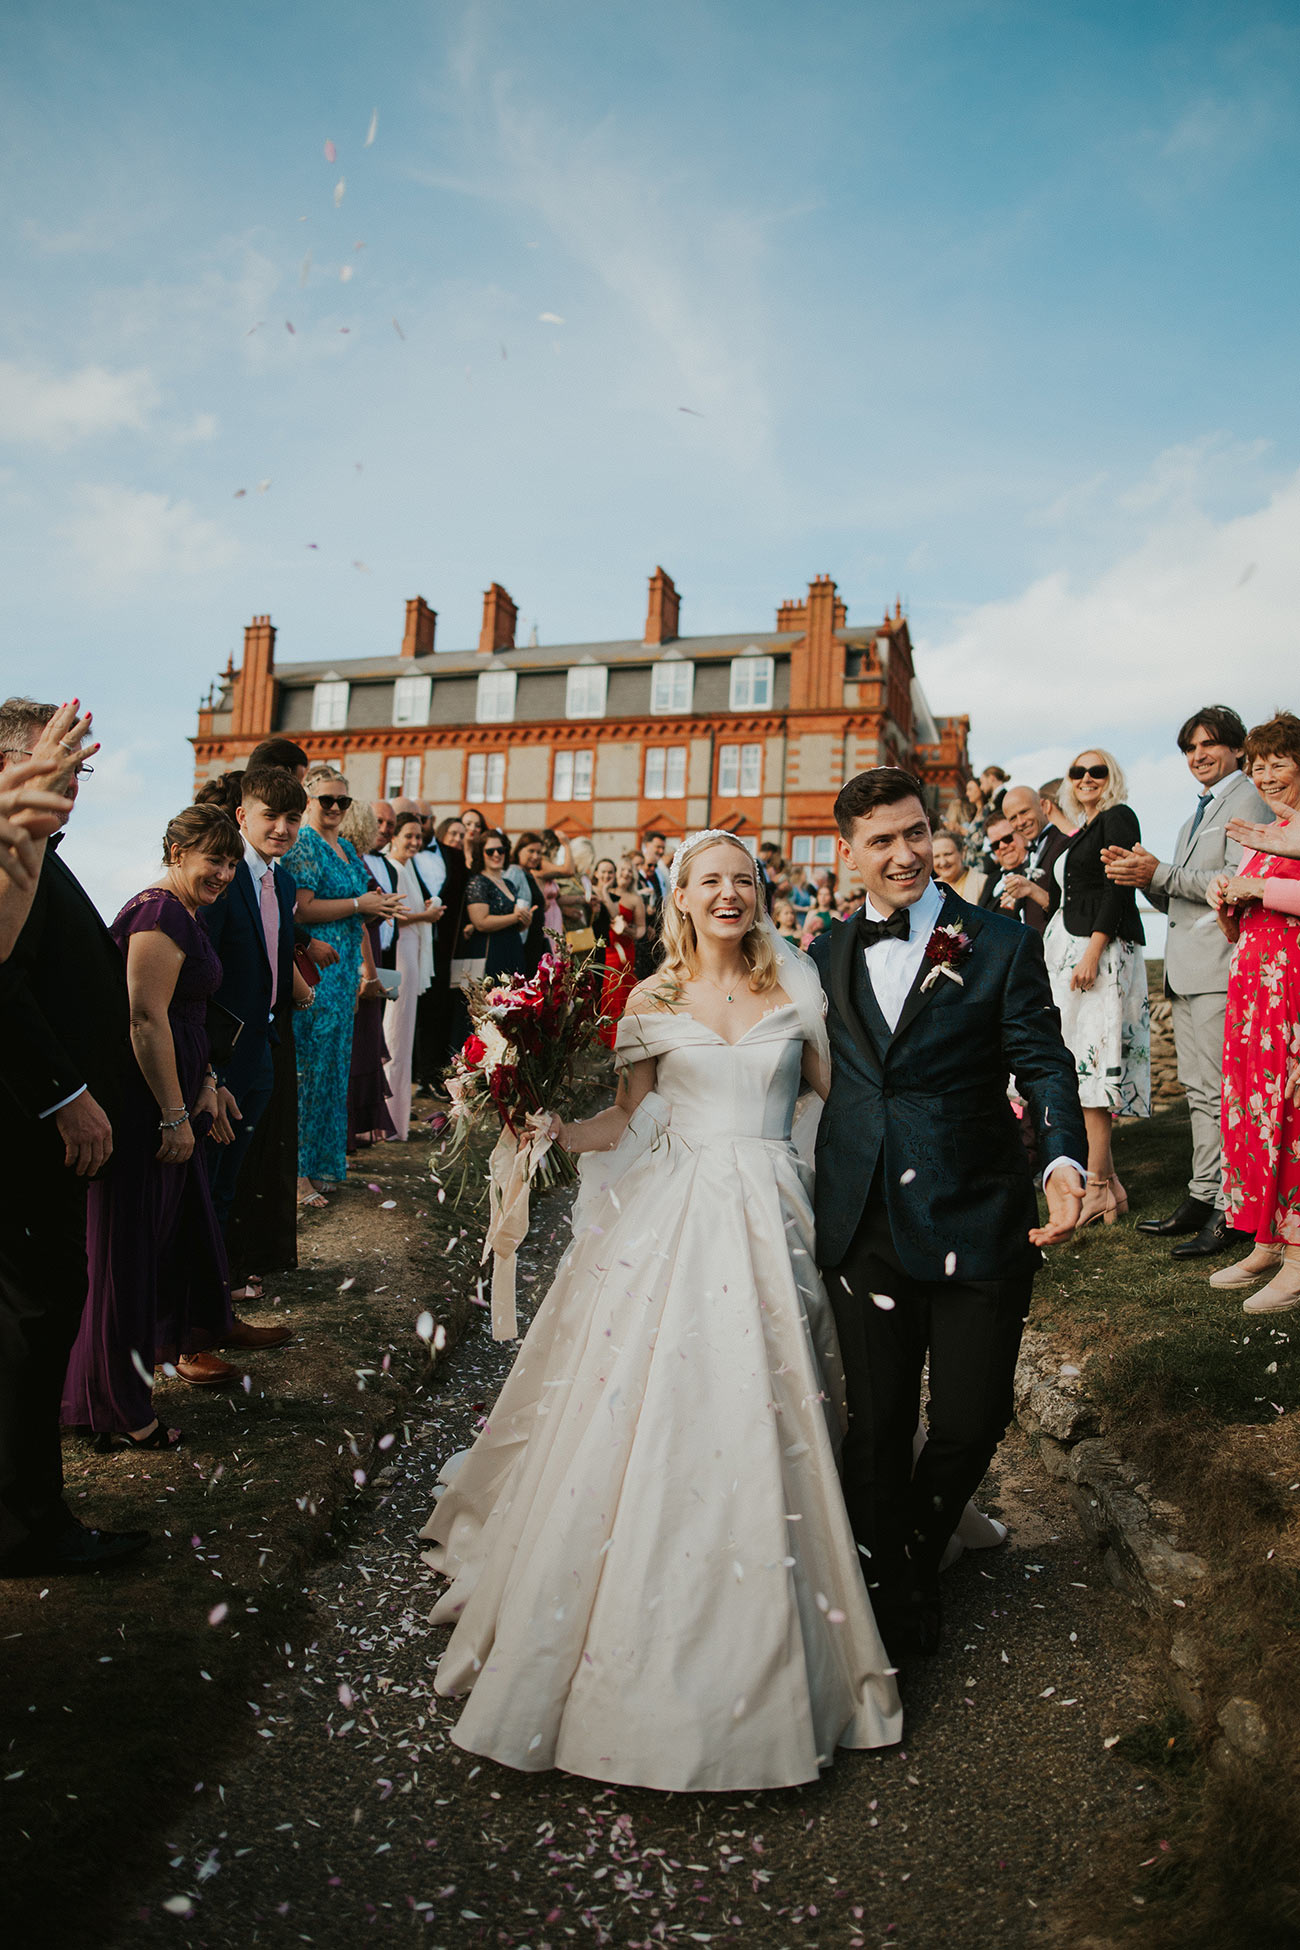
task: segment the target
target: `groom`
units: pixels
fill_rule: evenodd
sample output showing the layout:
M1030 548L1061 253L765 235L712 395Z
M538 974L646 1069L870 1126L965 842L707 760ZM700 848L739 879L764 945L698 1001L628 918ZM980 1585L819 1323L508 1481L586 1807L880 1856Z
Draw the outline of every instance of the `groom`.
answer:
M883 766L848 780L835 801L839 855L855 868L867 891L864 908L815 941L811 950L827 994L833 1078L817 1136L815 1200L819 1257L837 1321L848 1389L849 1426L842 1457L844 1492L855 1535L870 1554L866 1570L880 1627L891 1655L939 1649L939 1559L1012 1417L1014 1371L1041 1247L1068 1239L1080 1215L1086 1143L1073 1059L1063 1044L1038 934L1000 913L977 910L931 878L931 831L916 780L900 769ZM1040 1227L1031 1168L1007 1094L1009 1072L1032 1120L1050 1220ZM913 1472L912 1447L926 1356L929 1360L928 1440Z

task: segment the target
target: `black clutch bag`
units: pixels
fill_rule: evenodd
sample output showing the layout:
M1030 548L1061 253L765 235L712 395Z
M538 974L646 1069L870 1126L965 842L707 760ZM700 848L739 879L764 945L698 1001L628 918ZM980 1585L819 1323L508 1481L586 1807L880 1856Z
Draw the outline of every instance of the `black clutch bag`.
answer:
M229 1062L244 1027L244 1021L215 1000L209 1000L206 1011L206 1031L208 1040L210 1060L218 1069Z

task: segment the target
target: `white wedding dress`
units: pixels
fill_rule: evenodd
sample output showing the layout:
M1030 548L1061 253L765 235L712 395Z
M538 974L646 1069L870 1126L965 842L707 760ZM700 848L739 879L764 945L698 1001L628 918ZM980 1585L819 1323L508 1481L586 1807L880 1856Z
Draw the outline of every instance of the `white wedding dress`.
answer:
M470 1696L452 1737L463 1748L525 1771L556 1767L585 1777L664 1790L755 1790L812 1781L839 1745L868 1749L898 1742L903 1720L894 1678L873 1615L836 1475L844 1392L831 1310L815 1266L810 1172L789 1142L804 1045L798 1009L781 1004L732 1046L684 1012L628 1015L619 1026L619 1060L657 1058L657 1081L616 1151L584 1158L574 1237L488 1420L427 1523L428 1561L452 1578L432 1617L457 1626L437 1668L436 1691Z

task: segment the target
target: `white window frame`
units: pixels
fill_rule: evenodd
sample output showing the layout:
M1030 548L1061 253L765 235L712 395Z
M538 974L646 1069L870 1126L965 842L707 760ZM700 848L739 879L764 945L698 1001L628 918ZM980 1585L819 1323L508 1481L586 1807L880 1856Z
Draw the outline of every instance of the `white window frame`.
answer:
M736 796L739 788L740 758L741 748L739 744L729 743L718 746L718 773L717 790L720 795Z
M817 866L834 866L837 858L835 835L822 835L814 838L813 855L813 864Z
M312 731L332 731L346 728L350 690L349 682L342 680L326 680L318 683L313 687L311 725Z
M685 797L687 789L687 771L688 749L685 745L676 745L665 748L667 753L666 763L665 798L671 800Z
M656 715L687 715L693 710L693 687L695 668L693 661L663 659L652 667L651 697L650 712Z
M591 718L604 718L607 706L608 667L601 664L577 664L569 667L566 677L566 717L570 719Z
M476 686L476 723L513 722L515 717L517 674L514 670L495 669L479 673Z
M394 799L405 795L405 761L401 756L387 758L385 765L384 794L385 799Z
M557 802L590 801L593 795L594 777L594 751L590 749L563 749L555 752L553 763L552 786L552 799Z
M420 798L422 759L418 753L405 757L404 764L403 797Z
M739 795L743 797L761 797L762 783L762 763L763 749L760 742L743 743L740 749L739 784Z
M467 760L465 796L467 803L502 803L505 797L505 751L480 752L469 753Z
M392 725L397 726L423 726L428 724L431 709L432 677L425 675L397 677L394 684L392 712Z
M772 708L774 693L774 658L770 656L743 656L732 660L730 667L730 710L768 710Z
M658 746L646 746L644 756L643 797L650 801L676 800L686 797L688 749L686 745Z

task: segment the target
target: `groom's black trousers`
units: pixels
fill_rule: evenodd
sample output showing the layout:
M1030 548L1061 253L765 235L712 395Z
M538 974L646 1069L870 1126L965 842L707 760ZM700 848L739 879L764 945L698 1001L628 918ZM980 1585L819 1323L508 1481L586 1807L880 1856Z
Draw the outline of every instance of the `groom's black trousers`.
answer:
M855 1537L872 1554L865 1567L868 1581L888 1601L905 1602L934 1591L940 1559L967 1502L978 1486L1014 1413L1013 1374L1032 1290L1032 1274L997 1281L915 1280L905 1273L894 1249L884 1199L876 1182L844 1261L824 1273L838 1328L847 1386L849 1424L842 1454L843 1489ZM913 1441L919 1417L921 1377L929 1353L928 1436L914 1470ZM872 1295L894 1302L883 1307Z

